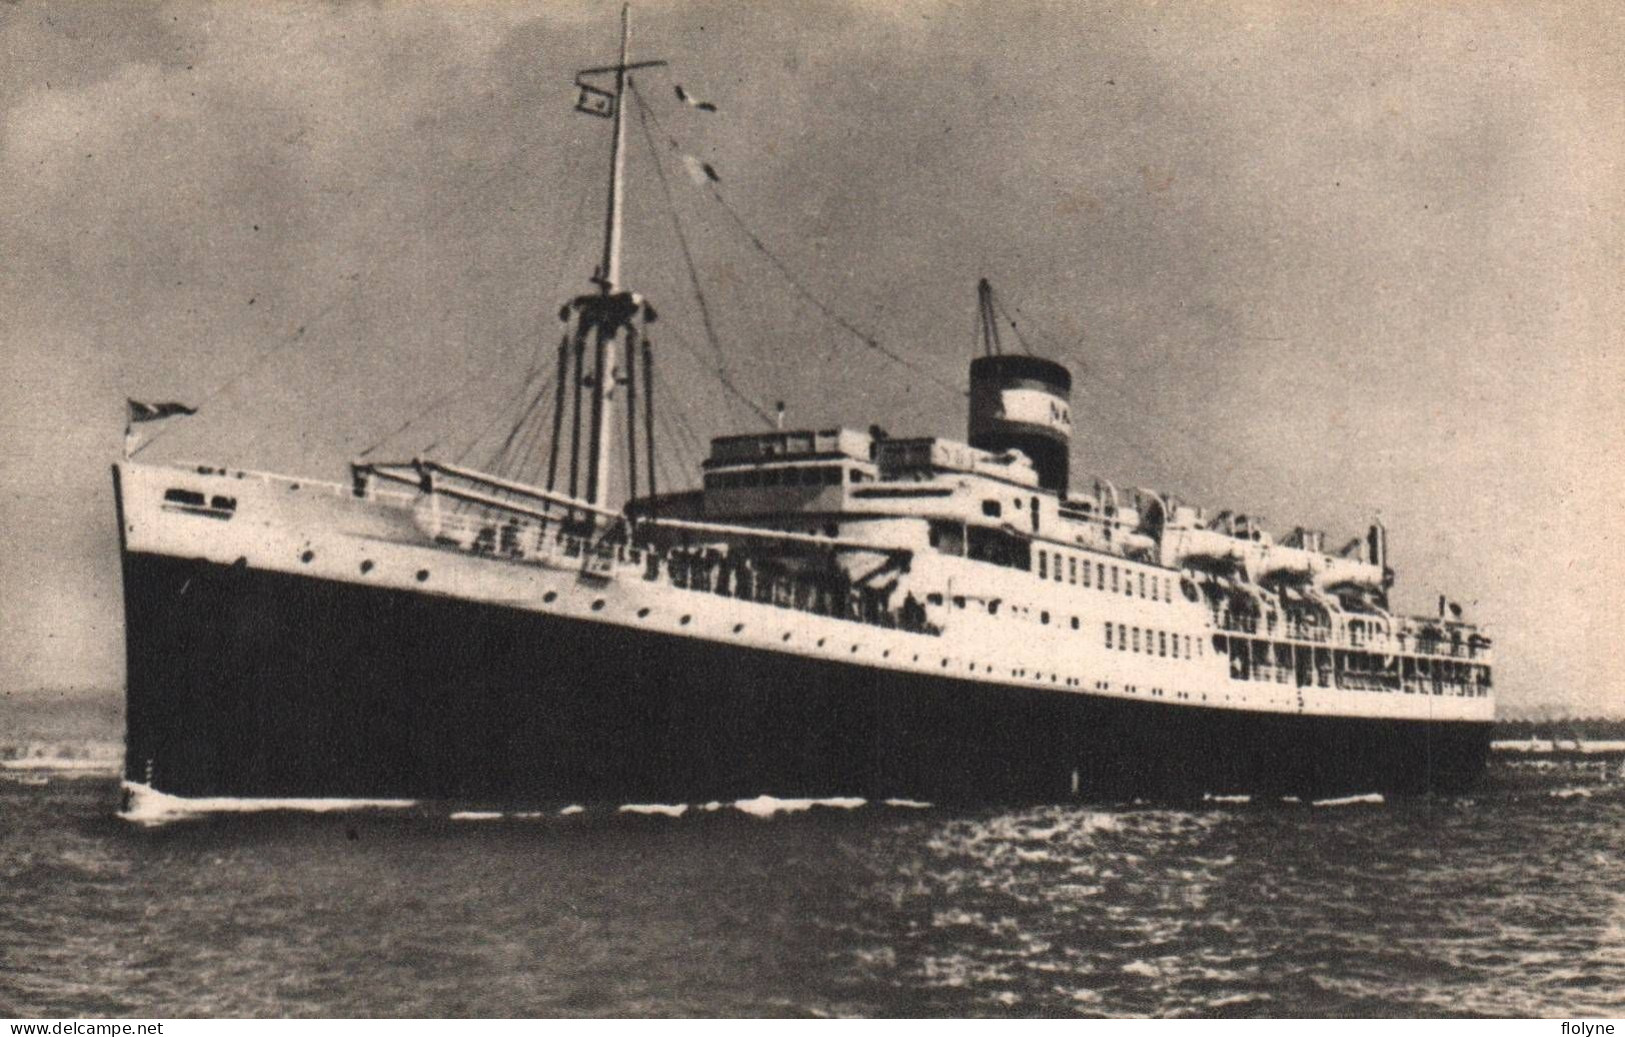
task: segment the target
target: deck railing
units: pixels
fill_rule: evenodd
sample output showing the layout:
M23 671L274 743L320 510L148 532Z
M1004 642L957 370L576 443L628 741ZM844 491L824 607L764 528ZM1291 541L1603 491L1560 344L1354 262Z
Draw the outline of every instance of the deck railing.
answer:
M600 579L633 578L663 582L678 589L717 595L883 627L940 636L941 628L927 621L924 607L915 603L891 609L881 595L869 588L853 587L833 572L789 572L745 559L732 558L714 550L677 548L662 550L594 539L564 530L559 524L514 517L498 522L476 512L443 510L428 523L436 544L470 553L505 558L519 562L578 568L584 577Z

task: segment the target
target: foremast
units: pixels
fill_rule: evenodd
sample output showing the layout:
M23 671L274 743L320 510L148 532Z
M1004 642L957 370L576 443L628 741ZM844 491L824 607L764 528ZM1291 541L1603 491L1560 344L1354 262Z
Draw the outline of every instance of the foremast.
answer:
M651 307L621 283L626 139L624 103L634 69L665 65L665 61L630 61L630 5L622 6L619 61L613 65L579 71L577 111L612 120L611 151L601 262L592 280L599 290L575 297L560 311L567 328L560 345L560 387L553 450L548 472L548 492L557 491L559 427L567 404L572 410L567 495L599 510L606 507L610 491L615 412L625 410L627 485L630 499L638 496L638 368L642 366L644 406L643 451L650 495L655 491L652 397L652 351L645 329L656 317ZM624 385L624 409L618 405L616 389ZM571 387L571 400L564 400L565 385ZM588 396L588 413L583 415L583 396ZM606 76L610 86L598 86Z

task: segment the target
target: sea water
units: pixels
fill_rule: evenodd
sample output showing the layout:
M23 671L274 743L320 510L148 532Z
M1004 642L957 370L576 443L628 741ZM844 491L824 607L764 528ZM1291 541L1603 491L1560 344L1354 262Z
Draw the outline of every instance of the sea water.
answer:
M908 802L746 800L738 803L594 805L566 811L508 811L475 804L376 804L312 814L263 803L256 810L150 812L120 819L117 698L31 704L0 700L0 1015L27 1017L769 1015L1185 1016L1528 1015L1572 1017L1625 1014L1625 788L1616 765L1498 761L1472 796L1384 801L1367 796L1318 804L1237 798L1180 805L1120 804L965 811Z

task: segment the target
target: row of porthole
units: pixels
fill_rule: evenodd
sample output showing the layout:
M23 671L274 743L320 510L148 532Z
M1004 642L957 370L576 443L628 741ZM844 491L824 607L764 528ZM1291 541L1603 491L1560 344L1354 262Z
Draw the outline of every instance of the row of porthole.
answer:
M543 602L550 604L557 600L557 592L550 590L543 595ZM591 604L592 611L601 611L607 602L602 598L597 598ZM737 635L743 633L746 624L736 622L731 631ZM636 612L639 619L647 618L651 610L644 606ZM692 620L691 614L683 614L679 620L680 625L689 625ZM1066 678L1067 686L1081 687L1081 680L1074 678ZM1012 676L1026 677L1026 670L1012 670ZM1059 683L1061 679L1057 673L1051 673L1050 678L1051 683ZM948 667L951 660L945 656L940 663L941 668ZM782 635L782 641L789 642L793 636L789 631ZM817 640L817 647L825 647L827 642L826 637ZM853 644L850 649L851 653L856 654L862 646L858 644ZM889 658L891 653L889 648L882 651L882 658ZM970 663L968 668L971 673L976 671L976 663ZM914 663L920 662L917 653L913 658ZM992 673L993 666L986 666L987 672ZM1041 680L1043 675L1039 674L1034 678Z
M364 575L370 573L375 567L375 563L370 559L363 559L359 566L360 573ZM309 548L300 553L299 560L304 564L310 564L315 558L315 552ZM426 569L420 569L415 572L415 577L418 582L426 582L430 577L430 571Z

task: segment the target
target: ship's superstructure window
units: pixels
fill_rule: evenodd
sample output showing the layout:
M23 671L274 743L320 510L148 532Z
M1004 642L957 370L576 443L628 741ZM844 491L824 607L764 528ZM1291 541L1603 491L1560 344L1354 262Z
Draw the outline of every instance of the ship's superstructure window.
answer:
M1111 568L1111 592L1116 593L1119 589L1119 571L1117 566L1113 565Z
M1038 575L1041 580L1047 578L1047 562L1048 552L1041 550L1038 553Z
M969 526L966 530L966 555L970 558L1016 569L1031 570L1031 546L1029 541L998 530L977 526Z
M1117 623L1118 639L1118 647L1119 651L1126 651L1128 647L1128 640L1126 626L1125 624Z
M1092 566L1085 560L1082 566L1082 573L1083 587L1090 588L1092 584L1091 579Z
M1158 651L1159 656L1167 656L1167 639L1166 632L1158 631L1157 635Z
M1077 561L1076 557L1068 557L1068 583L1075 586L1077 582Z
M1096 586L1104 591L1106 586L1105 573L1105 567L1104 563L1096 563Z
M1002 512L1001 506L999 502L994 500L984 500L982 503L982 512L985 517L997 518L1001 516Z
M1140 628L1135 626L1132 630L1132 642L1133 646L1132 650L1137 653L1140 651Z
M928 537L930 545L946 555L963 556L965 539L963 526L957 522L941 520L930 520L928 527Z
M1144 571L1137 574L1138 578L1138 593L1141 598L1146 598L1146 580Z
M1105 644L1105 648L1110 649L1114 648L1113 639L1113 624L1110 622L1104 622Z

